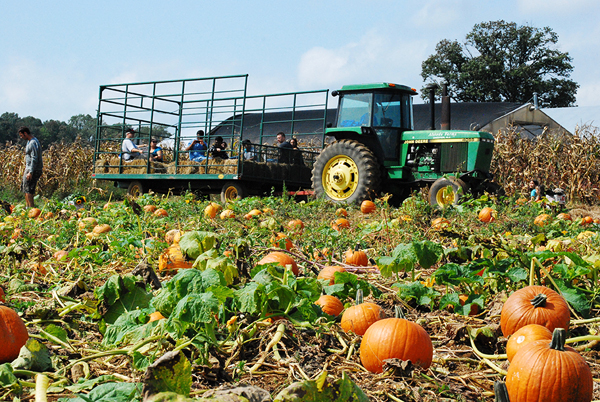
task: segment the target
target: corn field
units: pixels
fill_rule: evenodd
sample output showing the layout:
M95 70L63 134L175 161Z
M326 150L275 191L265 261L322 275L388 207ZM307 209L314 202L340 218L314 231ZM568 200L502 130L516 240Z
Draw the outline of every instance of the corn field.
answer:
M513 130L509 130L496 134L496 141L491 170L494 175L494 180L503 187L508 195L528 194L526 187L531 179L538 179L547 190L559 187L565 190L569 200L591 205L598 203L600 194L600 133L597 128L584 127L576 130L575 135L561 134L547 132L532 140L522 139L519 133Z
M509 196L529 193L526 187L531 179L538 179L548 189L559 187L565 190L570 200L591 205L597 204L600 198L600 133L597 128L585 127L577 130L573 136L547 132L533 140L523 139L518 132L511 130L497 133L493 160L491 169L497 183L501 185ZM91 175L93 162L93 149L80 143L68 144L53 144L43 152L44 172L38 184L38 193L46 197L56 194L68 194L79 188L92 185ZM8 144L0 148L0 185L3 189L18 192L20 188L24 167L24 146L15 144Z
M91 176L93 157L93 149L78 142L67 145L58 143L50 145L43 153L44 172L37 185L37 193L47 197L57 194L67 194L72 192L77 188L91 184ZM8 144L0 148L0 185L3 189L16 192L20 191L21 184L25 166L24 157L24 145Z

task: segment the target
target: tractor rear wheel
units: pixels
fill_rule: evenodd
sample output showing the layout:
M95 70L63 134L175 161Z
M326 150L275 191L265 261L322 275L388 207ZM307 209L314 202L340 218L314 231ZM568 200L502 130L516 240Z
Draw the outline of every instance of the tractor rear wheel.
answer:
M364 145L354 140L340 140L328 145L321 153L315 162L312 172L312 180L313 188L317 197L324 197L335 202L359 203L378 192L380 184L380 169L376 158L372 151Z
M457 204L462 196L464 196L469 189L468 185L460 179L453 177L444 178L443 177L436 180L431 186L429 190L429 201L430 205L434 206L444 207Z

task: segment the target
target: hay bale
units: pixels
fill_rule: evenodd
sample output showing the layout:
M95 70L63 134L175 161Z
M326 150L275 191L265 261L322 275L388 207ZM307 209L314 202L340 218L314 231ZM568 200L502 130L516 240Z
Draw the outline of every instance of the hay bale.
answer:
M177 173L182 174L194 174L198 172L198 164L194 162L188 161L180 161L178 166Z
M110 158L109 161L108 173L114 173L112 174L119 173L120 157L116 156L114 156Z
M231 158L224 161L224 165L223 169L225 174L236 174L238 171L238 159L236 158Z
M94 167L94 173L106 173L108 172L108 168L109 162L107 159L101 158L96 160Z
M221 158L215 157L216 158L211 158L207 159L208 165L208 167L206 173L211 174L219 174L223 173L223 167L222 165L223 161Z
M150 173L161 174L166 172L167 170L166 166L164 163L158 162L152 162L151 160L150 165Z
M165 164L166 168L166 173L169 174L177 174L177 168L175 164L175 162L170 162L172 163Z

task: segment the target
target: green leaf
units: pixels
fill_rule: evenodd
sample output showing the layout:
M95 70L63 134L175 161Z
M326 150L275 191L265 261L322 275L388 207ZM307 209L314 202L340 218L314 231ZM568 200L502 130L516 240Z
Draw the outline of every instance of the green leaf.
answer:
M117 379L117 377L110 375L100 375L100 376L86 380L84 378L80 378L78 383L70 386L66 386L65 388L72 392L76 393L85 390L89 390L99 384L109 382L115 382Z
M182 351L172 352L168 352L148 367L144 381L144 393L147 396L162 392L174 392L181 395L188 396L190 392L192 383L192 369L191 364Z
M95 294L100 303L100 308L102 316L107 323L114 323L118 317L127 312L132 311L138 308L147 308L152 297L152 294L147 292L144 284L138 281L137 277L129 275L122 277L118 275L112 275L104 285L95 290Z
M5 363L0 366L0 385L4 388L11 388L16 391L21 389L21 386L18 380L13 373L13 369L10 363Z
M33 338L29 338L26 343L21 349L18 357L11 364L14 369L31 370L40 372L49 371L52 369L52 362L50 358L50 353L48 348L42 343Z
M436 284L440 284L458 286L462 284L483 283L484 281L482 277L476 275L477 271L471 269L469 265L461 265L453 263L449 263L442 266L435 271L433 275Z
M163 324L162 320L148 322L149 316L153 311L152 307L125 313L120 316L114 323L107 326L102 344L106 346L112 346L120 344L128 344L135 343L151 335L156 327Z
M429 241L422 242L416 241L408 244L399 244L393 251L391 257L379 257L376 261L382 276L388 277L395 273L402 271L413 271L417 263L424 268L429 268L439 261L443 255L443 247L437 243Z
M586 294L581 290L573 286L568 282L561 279L555 278L554 280L561 292L566 301L579 313L585 318L588 318L591 306L591 302L586 299Z
M67 332L64 328L57 326L53 324L51 324L46 327L45 331L66 343L68 343L68 336Z
M193 293L182 298L177 304L167 321L166 325L169 331L177 338L181 337L187 328L194 328L197 330L203 326L197 325L203 323L212 323L215 319L214 315L219 311L219 300L211 293Z
M265 292L265 286L255 282L250 282L242 288L235 291L235 297L237 301L239 311L251 314L257 314L263 311L263 303Z
M113 382L102 384L93 389L88 395L79 395L75 398L62 398L57 401L59 402L104 402L108 401L115 402L120 402L141 401L141 393L142 385L139 383L132 383Z
M398 293L399 297L406 300L410 300L414 299L418 305L427 306L433 308L434 299L441 295L441 294L431 287L427 287L420 282L416 281L409 284L394 284L393 287L397 287L399 289Z
M342 378L329 383L323 383L321 376L315 380L310 380L302 382L294 383L284 389L274 398L274 402L300 401L309 402L368 402L369 400L362 390L343 373Z
M217 234L212 232L198 231L190 231L182 235L180 239L179 244L183 254L192 260L196 260L201 254L215 247L217 238Z
M194 263L193 267L202 271L207 270L213 270L222 273L225 280L228 285L231 285L238 276L238 271L236 265L233 264L230 259L222 255L215 249L211 249L198 256Z

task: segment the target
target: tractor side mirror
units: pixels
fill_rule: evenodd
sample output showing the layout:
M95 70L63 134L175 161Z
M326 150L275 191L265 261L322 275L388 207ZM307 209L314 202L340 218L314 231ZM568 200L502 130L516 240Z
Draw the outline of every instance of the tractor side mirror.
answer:
M340 94L339 93L337 90L333 90L335 91L332 91L331 95L334 97L336 97Z

